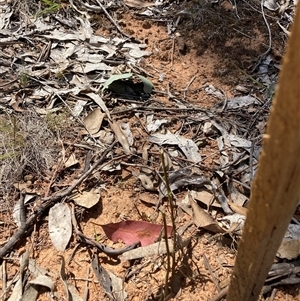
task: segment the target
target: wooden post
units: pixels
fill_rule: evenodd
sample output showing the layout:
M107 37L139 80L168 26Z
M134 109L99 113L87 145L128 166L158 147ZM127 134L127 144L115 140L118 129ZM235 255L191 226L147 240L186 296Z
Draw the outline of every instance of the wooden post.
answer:
M275 97L266 133L263 143L263 148L256 177L253 183L248 212L241 240L238 247L238 251L233 273L226 301L252 301L257 300L275 256L300 197L300 8L298 4L296 14L279 81L279 87Z

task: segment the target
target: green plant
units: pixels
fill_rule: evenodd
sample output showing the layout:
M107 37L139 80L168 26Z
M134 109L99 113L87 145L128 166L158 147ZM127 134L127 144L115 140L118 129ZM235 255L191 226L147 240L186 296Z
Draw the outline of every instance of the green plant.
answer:
M0 118L0 126L1 138L3 145L3 150L5 147L6 153L7 154L1 155L0 159L6 158L11 155L16 156L15 151L24 146L25 142L25 140L22 134L18 129L17 119L13 116L9 116L8 119L4 118Z
M28 85L29 81L29 77L26 73L22 72L20 72L19 77L21 86L24 87L26 87Z
M53 13L57 11L61 8L61 4L59 3L54 2L50 0L41 0L41 1L46 7L36 15L40 16L43 15L43 16L46 15Z
M54 133L56 133L58 132L68 123L70 115L65 111L63 112L58 113L60 114L54 113L48 113L45 118L45 121L49 129L50 130Z

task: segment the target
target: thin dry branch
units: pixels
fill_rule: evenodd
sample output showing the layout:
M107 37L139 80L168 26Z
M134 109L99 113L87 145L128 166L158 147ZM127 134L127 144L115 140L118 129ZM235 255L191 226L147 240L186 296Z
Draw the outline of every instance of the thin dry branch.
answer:
M81 232L77 223L75 215L75 211L74 204L71 204L71 211L72 223L75 230L75 232L79 238L80 241L85 243L90 246L95 247L100 251L108 255L108 256L115 257L120 255L134 248L139 245L139 243L135 243L129 246L125 247L121 249L113 249L106 246L88 238Z
M0 264L1 264L4 256L13 249L16 244L28 233L26 233L32 225L36 222L38 218L42 216L44 212L48 209L58 201L67 196L71 194L73 190L85 180L105 159L108 153L110 152L117 142L115 141L112 145L105 150L102 155L96 163L85 173L72 185L66 189L55 194L55 195L48 197L42 199L42 203L38 209L34 211L32 215L24 222L23 222L18 230L10 239L3 248L0 249Z

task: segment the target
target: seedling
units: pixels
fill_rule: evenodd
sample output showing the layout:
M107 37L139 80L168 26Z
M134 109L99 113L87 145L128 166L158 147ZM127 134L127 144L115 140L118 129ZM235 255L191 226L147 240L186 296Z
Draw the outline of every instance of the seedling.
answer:
M57 11L61 8L61 4L56 3L50 0L41 0L41 1L46 7L45 9L41 11L37 14L38 16L47 15L53 13Z
M22 72L19 74L20 83L22 87L26 87L27 86L29 82L29 78L27 74Z

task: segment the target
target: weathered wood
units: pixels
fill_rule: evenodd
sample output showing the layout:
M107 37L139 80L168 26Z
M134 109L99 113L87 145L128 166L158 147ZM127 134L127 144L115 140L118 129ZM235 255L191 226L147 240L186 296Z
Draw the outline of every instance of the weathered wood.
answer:
M283 63L283 67L279 82L279 88L276 94L263 144L263 150L259 162L259 167L253 184L248 213L239 247L235 265L226 301L253 301L258 299L260 292L277 251L300 197L300 37L300 9L298 5L291 36Z

